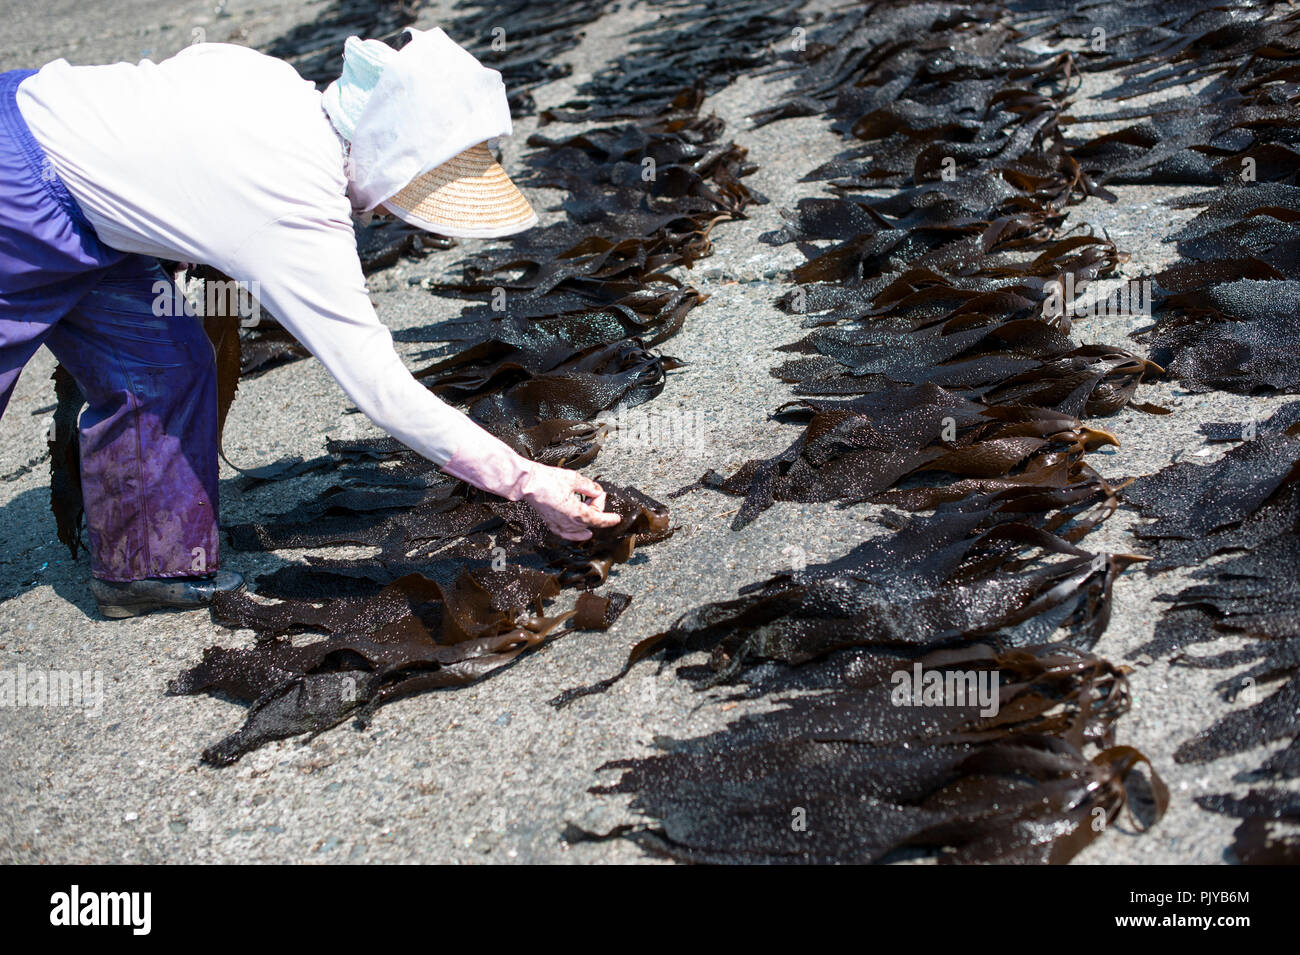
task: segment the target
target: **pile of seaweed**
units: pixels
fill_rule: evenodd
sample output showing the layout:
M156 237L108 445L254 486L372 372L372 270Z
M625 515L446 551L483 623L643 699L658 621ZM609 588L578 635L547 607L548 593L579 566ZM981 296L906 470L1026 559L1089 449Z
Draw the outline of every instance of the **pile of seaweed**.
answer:
M203 751L205 762L225 766L268 741L325 730L353 717L363 726L378 706L421 691L460 686L482 679L563 632L561 627L607 630L629 603L627 594L593 594L615 565L631 559L636 547L662 540L671 534L667 509L633 489L607 485L607 507L623 520L576 545L548 532L527 507L474 493L444 477L430 463L408 451L387 452L364 445L333 449L340 457L393 458L383 466L369 462L341 469L342 483L300 509L305 522L232 528L233 539L250 538L269 548L367 543L380 547L378 556L351 560L315 559L304 565L288 565L258 580L259 596L280 598L270 603L241 593L221 595L212 607L213 620L229 627L253 629L256 645L247 649L207 648L200 663L169 684L169 693L222 692L250 706L240 730ZM565 587L582 589L573 607L560 613L549 607ZM320 635L308 642L292 639L296 634Z
M1136 652L1167 657L1176 665L1235 670L1217 686L1225 700L1246 703L1180 746L1174 759L1197 765L1287 739L1252 775L1253 781L1295 780L1300 774L1300 583L1295 569L1300 565L1300 401L1285 406L1263 423L1212 425L1207 430L1211 441L1240 441L1214 464L1177 463L1135 482L1124 496L1152 521L1134 531L1154 556L1149 566L1155 573L1178 567L1195 567L1195 582L1175 594L1160 597L1171 604L1158 621L1154 638ZM1262 787L1239 799L1226 794L1197 798L1200 806L1245 818L1236 833L1235 852L1243 862L1300 862L1300 813L1296 812L1293 793ZM1200 647L1228 637L1249 637L1242 647L1215 653L1197 653Z

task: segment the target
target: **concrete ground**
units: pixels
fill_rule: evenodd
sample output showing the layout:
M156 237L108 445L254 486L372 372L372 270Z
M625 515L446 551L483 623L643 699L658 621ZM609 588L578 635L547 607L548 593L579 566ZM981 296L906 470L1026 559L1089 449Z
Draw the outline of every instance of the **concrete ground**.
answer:
M209 645L251 639L211 625L205 613L171 614L115 623L98 618L87 588L88 562L69 560L49 512L43 424L53 401L48 353L30 364L0 427L0 476L23 471L0 487L0 666L102 672L105 694L98 712L59 707L0 709L0 862L634 862L646 857L624 841L567 847L558 836L567 821L600 830L626 820L625 797L590 796L602 762L650 753L653 738L707 733L760 703L712 705L669 672L644 664L611 691L557 712L545 703L559 691L615 672L630 645L700 602L731 597L739 586L789 566L793 556L832 559L878 529L870 507L780 504L739 534L728 527L738 500L699 492L671 502L678 534L618 569L610 583L636 598L612 631L569 635L477 686L410 699L381 710L367 732L341 726L313 740L271 744L222 771L199 765L199 750L240 725L244 710L220 699L164 697L165 683ZM699 442L654 448L610 446L591 471L662 498L711 467L724 471L784 446L795 432L766 418L790 390L766 374L775 347L801 337L797 321L775 309L783 271L803 260L791 245L773 249L756 239L781 223L780 210L819 188L797 180L842 147L821 118L799 118L753 130L745 118L780 92L781 82L745 76L708 102L760 167L749 183L774 201L713 232L715 251L688 278L710 296L664 350L686 361L648 412L702 408ZM1151 833L1111 832L1080 856L1087 863L1222 863L1235 821L1197 809L1194 795L1247 788L1236 779L1265 759L1260 751L1198 767L1174 764L1173 750L1229 708L1211 689L1223 674L1127 659L1150 636L1161 606L1154 597L1181 588L1183 575L1129 572L1116 587L1114 619L1097 652L1133 664L1133 709L1118 735L1150 756L1174 793L1169 814ZM262 46L324 6L287 0L259 4L202 2L115 0L94 5L24 0L9 12L0 44L0 68L35 67L62 55L79 64L167 56L195 36ZM318 363L285 366L242 386L226 432L225 451L241 467L320 452L325 438L373 433ZM1163 418L1128 410L1103 422L1124 444L1092 459L1107 476L1147 473L1205 448L1196 427L1204 421L1264 418L1280 401L1187 393L1166 382L1141 390L1139 398L1175 409ZM1161 240L1191 214L1161 204L1181 189L1125 188L1114 205L1090 200L1073 214L1105 230L1132 254L1126 275L1150 274L1173 256ZM463 303L422 289L421 279L450 273L465 246L387 269L371 281L380 316L396 330L455 316ZM536 91L539 107L562 103L584 77L624 50L625 31L653 14L633 5L595 23L569 56L575 74ZM321 474L240 493L223 464L222 510L227 524L272 516L331 483ZM1122 512L1087 540L1092 549L1131 550L1131 514ZM1079 322L1079 338L1123 344L1137 321L1113 319ZM231 554L230 565L254 576L302 554ZM506 152L509 167L535 124L523 120ZM435 25L451 3L426 3L419 25ZM426 346L402 345L411 363Z

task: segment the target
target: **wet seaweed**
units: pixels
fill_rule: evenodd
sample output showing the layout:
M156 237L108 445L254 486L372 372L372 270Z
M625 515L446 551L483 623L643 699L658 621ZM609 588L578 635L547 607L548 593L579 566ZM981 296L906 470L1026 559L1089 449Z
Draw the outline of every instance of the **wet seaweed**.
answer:
M200 663L170 683L171 694L222 693L250 707L243 727L203 752L204 762L226 766L268 741L324 731L352 717L364 726L379 706L415 693L475 683L557 635L568 619L579 629L608 629L632 599L626 595L587 592L604 582L614 565L631 560L637 546L661 541L671 534L666 508L637 491L607 484L607 509L623 516L618 525L597 530L589 540L577 544L557 538L525 508L472 501L462 485L450 481L437 489L444 507L435 516L398 499L381 508L377 494L344 504L328 500L352 493L343 489L317 506L364 516L353 539L385 544L381 557L355 561L318 560L309 567L286 567L258 583L259 599L244 593L220 595L212 605L212 620L226 627L253 629L258 641L252 648L209 647ZM409 559L406 552L419 544L455 542L453 557ZM583 588L573 609L554 613L548 607L564 588ZM318 546L339 541L339 537L292 539L292 546ZM540 554L545 567L505 563L509 553L535 560ZM263 546L288 546L253 528ZM308 642L292 640L297 634L322 634L324 639ZM426 575L441 566L444 580ZM386 519L375 523L372 514L384 510ZM496 541L511 541L509 550Z
M755 666L772 661L797 667L849 646L942 648L984 641L1003 649L1039 645L1053 637L1088 649L1109 621L1111 589L1116 576L1141 557L1095 554L1074 543L1114 509L1114 491L1101 484L1054 494L1033 487L965 494L960 500L939 504L932 515L893 518L894 532L867 540L839 559L742 588L740 597L690 610L668 630L637 643L618 675L586 687L571 690L551 701L558 707L607 688L652 654L669 660L691 652L709 652L711 675L696 678L704 688L736 681Z
M1106 94L1120 99L1156 92L1194 80L1210 80L1182 96L1107 114L1075 117L1081 123L1136 119L1141 121L1069 146L1087 173L1099 182L1196 183L1217 188L1178 200L1176 205L1203 210L1168 240L1176 244L1181 261L1155 278L1165 291L1157 303L1154 327L1137 335L1149 345L1151 357L1190 389L1297 393L1300 382L1285 358L1300 342L1295 309L1300 253L1292 224L1300 214L1296 186L1300 163L1300 108L1295 99L1295 76L1300 64L1300 15L1261 4L1237 3L1228 8L1203 7L1176 13L1145 4L1126 5L1125 14L1138 13L1143 26L1115 21L1119 39L1110 37L1102 61L1126 66L1124 79ZM1144 52L1154 28L1162 38ZM1108 14L1088 6L1088 18Z
M1283 407L1213 465L1198 466L1180 462L1135 483L1125 497L1155 521L1137 528L1134 533L1157 552L1152 571L1191 565L1195 582L1161 599L1171 604L1158 621L1153 639L1136 652L1166 658L1179 665L1234 671L1216 686L1223 699L1240 705L1179 746L1173 757L1180 763L1201 764L1285 740L1252 774L1252 779L1300 779L1300 732L1295 715L1300 711L1300 586L1295 571L1300 558L1300 402ZM1202 807L1245 817L1235 834L1234 851L1243 863L1269 863L1295 857L1295 820L1264 811L1271 798L1254 791L1244 801L1221 796L1198 799ZM1211 655L1198 650L1225 638L1237 638L1238 646ZM1208 429L1222 440L1241 439L1221 424Z
M744 718L709 736L673 744L661 755L606 764L605 769L624 769L621 780L596 792L635 794L631 807L659 822L621 827L604 835L568 828L568 841L617 836L633 839L650 852L690 862L881 862L927 853L944 862L1066 862L1101 833L1126 804L1125 780L1143 758L1129 747L1111 746L1114 720L1128 707L1123 672L1085 653L1060 646L995 653L989 646L973 645L957 651L934 651L914 661L930 672L973 671L994 674L1000 706L992 717L975 703L930 709L898 705L898 683L890 674L911 669L910 658L873 651L849 658L843 684L811 696L784 699L777 710ZM1155 773L1149 780L1158 819L1169 797ZM1084 745L1104 746L1091 760L1082 755Z
M576 98L540 113L544 121L596 121L653 114L682 90L693 88L702 93L713 93L732 79L759 71L774 63L777 42L790 38L803 21L800 14L806 0L702 0L688 3L681 0L653 0L654 19L628 33L629 51L618 56L607 67L578 86Z
M777 413L787 419L806 422L804 430L787 449L766 460L751 460L727 478L709 471L697 485L746 498L733 522L733 530L743 528L776 501L888 502L919 509L982 491L1019 487L1048 493L1072 487L1078 491L1100 488L1103 482L1082 460L1086 452L1117 441L1110 433L1090 428L1071 416L1027 406L986 404L958 397L932 384L909 388L890 388L846 402L804 400L785 404ZM914 488L888 493L902 481L924 474L938 478L935 488Z
M1234 833L1233 851L1240 862L1252 865L1300 865L1300 800L1295 793L1274 789L1251 789L1245 798L1236 798L1226 794L1196 797L1201 808L1231 815L1243 819Z
M837 561L742 588L738 597L689 610L670 629L637 643L617 676L558 696L557 706L607 688L642 660L705 652L708 663L677 670L701 688L744 683L743 697L812 692L656 757L618 762L623 780L602 792L635 793L633 807L655 820L608 832L684 861L888 861L920 849L950 861L1067 861L1094 837L1081 820L1095 809L1111 820L1127 799L1123 781L1142 756L1110 739L1117 714L1086 689L1067 695L1082 716L1036 723L1052 695L1030 691L1034 703L999 724L1009 733L964 737L976 724L960 707L924 712L894 705L884 678L911 663L1015 668L1028 661L1067 660L1070 674L1123 672L1087 653L1108 623L1112 580L1140 556L1089 552L1079 542L1117 506L1117 491L1086 463L1087 453L1116 439L1081 420L1128 406L1143 376L1162 369L1125 350L1078 344L1069 337L1075 310L1061 290L1113 275L1123 258L1105 237L1061 231L1064 204L1107 192L1071 154L1061 126L1077 63L1069 54L1046 55L1025 48L1004 7L880 4L835 13L794 60L801 72L792 96L756 120L827 113L855 144L806 179L832 182L836 196L804 200L767 242L799 242L807 257L782 303L812 331L785 351L797 355L773 372L806 397L778 408L777 417L803 425L793 443L770 459L750 461L728 478L711 471L697 485L746 497L733 526L742 527L777 500L891 503L932 516L885 515L891 533L867 541ZM1148 818L1159 818L1169 795L1153 777ZM1104 807L1081 797L1107 791ZM573 839L603 837L570 829Z

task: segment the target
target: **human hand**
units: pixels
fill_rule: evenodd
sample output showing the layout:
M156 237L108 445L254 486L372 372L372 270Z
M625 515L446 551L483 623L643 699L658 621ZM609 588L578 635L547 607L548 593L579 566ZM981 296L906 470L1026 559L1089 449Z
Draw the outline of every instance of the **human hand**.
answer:
M618 524L621 519L618 513L604 512L605 492L597 483L574 471L529 462L531 473L525 484L523 497L538 513L550 529L563 538L574 541L586 540L592 536L592 527L609 527Z
M605 493L599 485L575 471L547 466L522 457L498 439L484 433L481 439L461 448L442 468L446 472L477 487L513 501L525 501L531 505L550 529L563 538L574 541L588 540L592 535L592 527L612 527L622 519L618 513L604 513Z

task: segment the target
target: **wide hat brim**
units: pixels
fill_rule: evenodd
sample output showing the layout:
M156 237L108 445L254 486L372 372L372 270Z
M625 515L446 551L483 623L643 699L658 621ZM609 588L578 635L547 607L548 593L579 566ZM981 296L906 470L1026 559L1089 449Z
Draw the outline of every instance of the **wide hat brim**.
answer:
M383 202L384 207L394 215L412 225L445 236L469 238L495 238L516 234L537 224L538 219L530 204L492 155L486 143L479 143L415 178L400 191Z

